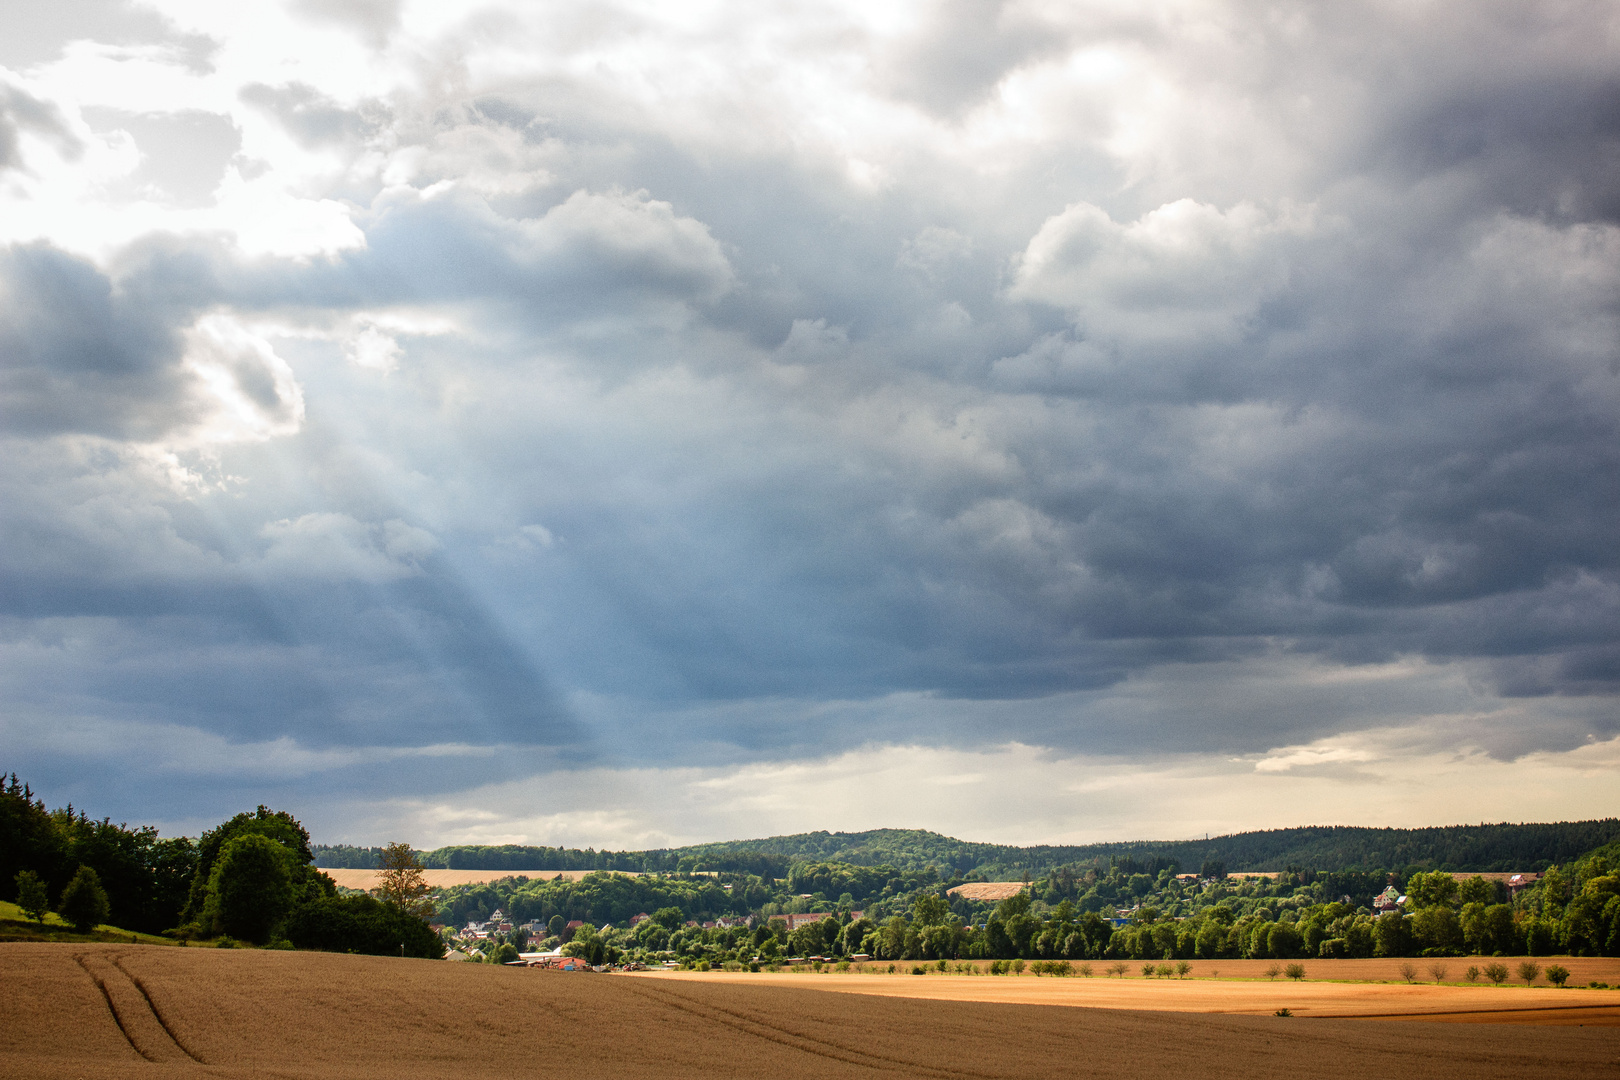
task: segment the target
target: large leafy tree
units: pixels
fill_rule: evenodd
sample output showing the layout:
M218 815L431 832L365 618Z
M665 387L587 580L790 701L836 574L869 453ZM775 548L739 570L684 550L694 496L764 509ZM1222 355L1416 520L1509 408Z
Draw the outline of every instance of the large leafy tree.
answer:
M292 910L295 902L293 854L287 848L266 836L250 832L235 837L222 847L210 873L204 915L211 929L260 944L267 942Z
M203 914L214 877L214 867L226 845L241 836L261 836L285 847L292 855L298 869L298 884L304 884L310 875L300 870L314 861L314 856L309 849L309 832L286 810L274 810L261 804L253 813L242 813L204 833L196 848L196 868L193 872L183 917L190 921Z

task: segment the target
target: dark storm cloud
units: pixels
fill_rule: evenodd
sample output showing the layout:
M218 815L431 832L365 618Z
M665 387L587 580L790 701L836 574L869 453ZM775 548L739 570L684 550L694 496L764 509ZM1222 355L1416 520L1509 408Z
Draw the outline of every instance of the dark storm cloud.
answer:
M1098 42L1146 63L1193 119L1131 111L1118 130L1089 127L1096 101L1074 104L1075 133L991 162L899 154L860 183L807 123L776 141L708 131L731 114L620 100L638 83L549 70L464 103L400 92L359 106L311 83L250 83L239 98L333 161L365 245L301 258L244 257L217 235L152 235L113 255L106 273L43 246L7 256L5 422L16 435L149 438L196 421L180 347L197 317L218 307L295 328L275 346L296 370L309 417L300 425L272 364L242 368L236 386L280 425L274 438L219 451L231 498L94 486L97 463L12 454L6 597L26 643L29 620L105 619L112 628L22 683L39 709L131 713L243 741L283 735L321 750L439 743L558 748L578 759L657 763L832 752L868 741L1032 745L1113 753L1249 753L1426 716L1569 698L1568 714L1446 727L1438 736L1508 756L1614 734L1615 627L1620 625L1620 233L1614 231L1616 94L1599 8L1560 8L1513 35L1508 8L1485 9L1467 34L1365 11L1270 24L1195 50L1164 25L1032 29L993 5L943 6L880 54L872 80L890 104L962 132L1008 81ZM1416 657L1462 667L1484 691L1419 679L1350 691L1305 677L1316 665L1377 666ZM396 140L421 151L420 171L384 183L357 164ZM387 336L399 362L387 377L345 363L359 333ZM1115 161L1135 122L1164 152ZM367 32L402 34L394 6L374 5ZM1146 78L1121 92L1132 107L1153 100Z
M133 302L115 293L111 281L88 262L41 245L0 249L0 421L11 435L75 432L141 439L158 435L186 418L192 407L186 395L173 312Z

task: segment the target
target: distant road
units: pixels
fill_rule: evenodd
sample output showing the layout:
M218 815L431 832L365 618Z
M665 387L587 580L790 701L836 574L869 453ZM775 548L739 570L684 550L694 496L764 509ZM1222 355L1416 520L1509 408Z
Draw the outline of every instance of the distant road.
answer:
M427 884L435 888L472 884L481 884L508 878L523 876L535 880L549 880L560 877L578 881L595 870L553 870L537 869L515 870L465 870L431 869L422 872ZM376 886L378 871L369 869L331 868L319 868L343 888L370 890ZM631 876L639 876L633 872L613 871Z

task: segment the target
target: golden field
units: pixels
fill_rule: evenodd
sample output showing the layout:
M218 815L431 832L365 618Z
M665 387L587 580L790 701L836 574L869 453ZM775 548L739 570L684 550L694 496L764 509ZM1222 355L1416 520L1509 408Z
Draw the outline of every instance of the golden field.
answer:
M429 869L422 872L425 882L434 889L460 885L482 884L514 877L526 877L532 880L542 881L560 878L576 882L596 870L471 870ZM377 886L379 871L370 869L330 868L318 868L333 879L338 886L345 888L371 890ZM620 871L612 871L634 877L639 874Z
M385 1077L767 1077L789 1080L890 1075L962 1080L1009 1080L1058 1071L1089 1077L1227 1076L1263 1080L1301 1075L1467 1077L1525 1070L1620 1077L1620 1028L1486 1023L1466 1025L1259 1015L1137 1008L1052 1008L1070 988L1098 980L975 977L847 976L914 994L952 983L1043 995L1018 1003L822 992L836 976L597 975L329 954L165 947L13 943L0 945L5 1024L0 1024L0 1076L21 1078L192 1077L380 1078ZM1121 985L1177 994L1177 984L1125 980ZM1497 996L1567 997L1576 991L1502 991ZM1210 982L1207 988L1248 987L1244 982Z
M746 975L717 972L651 972L642 977L696 981L746 981L847 993L941 1000L1172 1012L1271 1015L1285 1007L1297 1018L1365 1018L1547 1025L1606 1026L1620 1028L1620 989L1585 989L1583 983L1620 973L1620 959L1560 959L1564 966L1585 971L1581 987L1559 989L1544 985L1461 983L1462 972L1470 961L1446 961L1452 983L1406 982L1397 971L1398 961L1378 960L1317 962L1300 981L1265 976L1270 961L1219 961L1221 978L1193 975L1187 978L1142 978L1137 964L1129 977L1101 976L1103 965L1094 963L1097 977L977 976L949 973L910 974L913 963L898 963L896 974L886 974L887 964L871 964L865 972L787 970ZM1380 982L1346 981L1357 979L1388 979Z

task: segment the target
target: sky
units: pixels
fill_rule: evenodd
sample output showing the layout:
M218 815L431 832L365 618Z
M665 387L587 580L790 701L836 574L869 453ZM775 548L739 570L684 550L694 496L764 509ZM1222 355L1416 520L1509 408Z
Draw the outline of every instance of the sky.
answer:
M926 828L973 840L1024 844L1162 838L1323 823L1407 826L1614 816L1620 787L1620 14L1609 2L782 2L0 0L0 760L56 804L190 834L261 802L294 812L321 843L523 843L640 848L821 829Z

